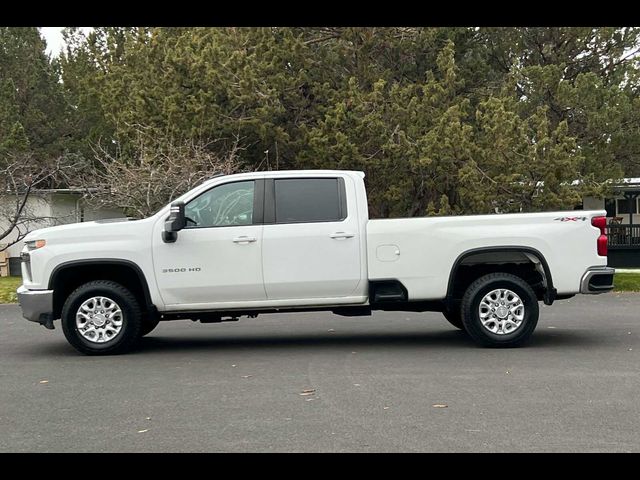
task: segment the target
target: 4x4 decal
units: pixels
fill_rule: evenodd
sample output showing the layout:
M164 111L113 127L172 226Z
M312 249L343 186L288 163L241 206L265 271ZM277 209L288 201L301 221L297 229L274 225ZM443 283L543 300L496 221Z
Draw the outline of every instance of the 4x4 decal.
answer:
M580 220L581 221L586 221L587 219L587 217L583 217L558 217L553 220L558 221L564 222L573 221L575 222Z

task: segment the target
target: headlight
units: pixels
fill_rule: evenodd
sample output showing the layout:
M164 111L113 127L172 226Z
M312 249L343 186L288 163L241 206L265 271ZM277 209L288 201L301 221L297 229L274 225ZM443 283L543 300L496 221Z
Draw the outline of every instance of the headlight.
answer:
M25 244L30 251L44 247L46 245L46 241L42 239L38 240L33 240L25 242Z

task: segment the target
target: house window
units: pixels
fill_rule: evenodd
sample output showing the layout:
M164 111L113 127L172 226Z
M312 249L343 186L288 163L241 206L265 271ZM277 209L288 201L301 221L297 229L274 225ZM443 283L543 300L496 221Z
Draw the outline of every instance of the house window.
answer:
M616 203L615 199L607 198L605 201L606 216L609 217L615 217L616 215Z
M635 198L631 200L631 206L632 212L629 211L629 200L625 198L626 199L617 199L617 214L627 214L631 213L635 214L638 213L637 204L637 199Z

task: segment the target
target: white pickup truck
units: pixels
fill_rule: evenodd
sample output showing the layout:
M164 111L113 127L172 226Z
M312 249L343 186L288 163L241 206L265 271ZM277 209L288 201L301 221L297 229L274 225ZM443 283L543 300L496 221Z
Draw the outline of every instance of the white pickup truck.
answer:
M370 315L372 310L439 311L456 327L465 330L480 346L509 347L523 344L536 328L539 314L538 302L551 303L578 294L602 293L612 289L614 270L608 267L604 211L581 211L369 220L363 172L312 170L245 173L211 178L146 219L86 222L41 229L28 234L22 254L23 285L17 290L24 317L52 329L54 319L60 319L66 339L79 351L88 355L126 352L161 321L179 319L219 322L263 313L326 310L345 316Z

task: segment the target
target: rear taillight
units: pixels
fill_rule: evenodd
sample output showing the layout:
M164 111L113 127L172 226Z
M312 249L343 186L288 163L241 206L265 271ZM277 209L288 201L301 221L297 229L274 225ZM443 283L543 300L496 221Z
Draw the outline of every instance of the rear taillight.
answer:
M597 240L597 252L599 256L607 256L608 252L608 245L606 233L606 217L602 216L597 217L593 217L591 220L591 224L596 227L600 229L600 235Z

